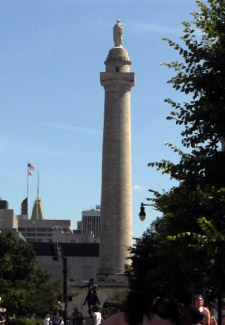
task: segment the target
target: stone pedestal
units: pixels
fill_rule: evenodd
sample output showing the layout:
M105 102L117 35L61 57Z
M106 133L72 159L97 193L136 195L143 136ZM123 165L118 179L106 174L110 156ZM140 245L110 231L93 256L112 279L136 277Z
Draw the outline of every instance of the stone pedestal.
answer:
M71 315L74 307L77 307L80 312L82 312L83 316L88 318L89 316L88 311L88 307L86 304L84 307L83 303L87 294L88 289L86 288L82 288L83 283L68 282L68 294L72 299L72 300L68 302L67 313L69 319ZM103 282L99 282L97 283L98 287L98 291L97 292L100 303L100 307L102 307L106 301L110 301L114 299L115 295L118 293L126 292L129 290L128 286L123 283Z

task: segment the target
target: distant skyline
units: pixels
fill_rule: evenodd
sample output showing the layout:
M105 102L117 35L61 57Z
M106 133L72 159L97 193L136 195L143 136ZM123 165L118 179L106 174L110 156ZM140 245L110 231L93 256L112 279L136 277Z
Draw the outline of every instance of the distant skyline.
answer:
M18 0L0 0L1 61L0 76L1 118L0 141L0 197L8 201L11 209L20 214L21 203L27 195L27 162L32 164L36 167L29 178L29 214L31 215L33 203L37 196L38 171L40 175L39 195L42 201L45 219L71 219L75 229L83 211L101 204L101 179L104 91L100 84L100 73L105 71L104 62L110 49L114 46L112 28L118 18L123 23L123 46L127 49L132 62L131 71L135 73L136 84L131 91L132 147L133 213L133 236L139 238L159 213L150 207L146 207L146 220L141 222L138 216L141 202L147 203L146 198L150 196L148 189L168 189L175 184L166 176L147 166L149 162L163 159L178 159L163 143L170 142L181 147L180 127L166 120L171 108L163 100L169 96L176 101L186 101L185 95L175 92L167 82L175 73L159 63L168 62L179 59L178 53L171 48L161 38L167 37L182 44L182 21L193 21L191 14L197 7L194 0Z

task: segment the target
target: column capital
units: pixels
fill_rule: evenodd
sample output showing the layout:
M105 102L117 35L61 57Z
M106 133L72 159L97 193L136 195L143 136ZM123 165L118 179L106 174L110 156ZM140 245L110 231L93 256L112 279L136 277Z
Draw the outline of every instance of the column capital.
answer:
M124 73L122 72L119 73L115 72L104 72L100 73L100 78L101 84L104 88L106 90L112 89L110 90L117 89L124 89L129 90L134 86L135 82L135 78L134 73L130 72L129 73L125 72Z

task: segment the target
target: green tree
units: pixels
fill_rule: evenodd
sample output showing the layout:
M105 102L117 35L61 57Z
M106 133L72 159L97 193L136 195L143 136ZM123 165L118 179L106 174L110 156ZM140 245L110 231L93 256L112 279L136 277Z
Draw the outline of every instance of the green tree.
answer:
M129 292L130 291L118 291L120 292L115 292L115 293L111 299L105 302L101 311L103 319L105 319L109 317L110 315L123 311L125 302L126 302L127 296Z
M57 304L57 298L59 290L59 283L49 283L50 275L42 269L36 266L35 255L33 248L31 246L21 239L16 238L12 232L1 232L0 237L0 293L3 299L3 306L7 309L7 313L11 315L15 314L17 317L26 316L36 316L43 317L45 313L56 308Z
M184 148L189 148L189 152L185 153L171 144L167 145L181 157L178 163L165 160L149 164L178 181L179 185L172 188L168 191L161 193L153 191L152 203L155 208L162 213L162 217L153 224L149 233L145 234L134 246L131 250L133 254L132 268L128 271L132 287L138 286L141 282L145 291L144 283L148 284L149 290L156 294L165 293L180 298L180 289L188 291L206 290L213 291L215 295L219 293L225 293L225 284L214 280L211 270L218 276L219 271L221 278L225 276L223 251L224 243L225 216L224 212L225 192L225 152L220 150L220 144L225 138L225 129L223 125L225 118L225 0L208 0L206 4L202 1L195 0L200 10L192 14L193 22L184 22L183 46L168 39L164 39L181 55L181 62L175 61L164 65L175 70L176 74L169 82L174 89L183 93L187 101L182 103L178 103L169 98L165 100L173 107L168 119L184 127L181 133L181 137ZM214 238L215 243L209 240L203 243L197 239L204 235L205 229L199 221L203 217L218 231ZM149 269L146 274L137 268ZM195 234L195 238L184 234ZM179 285L174 287L177 278ZM215 265L210 262L216 260ZM175 241L170 239L175 237Z

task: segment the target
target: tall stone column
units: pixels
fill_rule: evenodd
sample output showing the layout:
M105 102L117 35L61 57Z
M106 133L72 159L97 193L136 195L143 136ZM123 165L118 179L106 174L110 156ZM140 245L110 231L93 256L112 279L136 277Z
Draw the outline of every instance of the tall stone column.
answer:
M101 85L104 87L105 93L104 124L103 147L102 174L101 211L101 229L100 252L100 262L99 277L109 277L124 273L124 265L130 262L126 259L129 255L127 248L132 245L132 191L131 168L131 128L130 105L130 91L134 83L134 73L129 72L131 63L127 51L122 45L122 24L118 20L114 27L114 41L115 45L109 52L105 63L107 71L100 74Z

